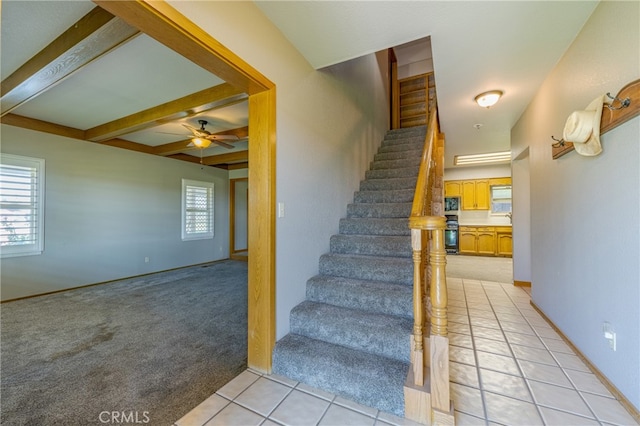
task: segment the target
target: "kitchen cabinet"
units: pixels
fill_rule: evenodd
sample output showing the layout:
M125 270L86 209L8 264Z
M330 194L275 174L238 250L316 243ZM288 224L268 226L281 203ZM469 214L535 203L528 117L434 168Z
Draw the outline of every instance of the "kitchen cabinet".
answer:
M513 252L512 247L512 227L496 227L496 255L498 256L511 257Z
M460 197L462 194L462 182L460 181L445 181L445 197Z
M477 233L474 227L459 226L459 254L477 254Z
M475 226L459 226L459 253L464 254L490 256L497 256L512 257L512 246L511 227Z
M490 178L489 181L489 186L504 185L511 185L512 181L511 177L505 177L501 178Z
M489 210L489 179L483 179L481 180L476 180L462 181L462 210Z

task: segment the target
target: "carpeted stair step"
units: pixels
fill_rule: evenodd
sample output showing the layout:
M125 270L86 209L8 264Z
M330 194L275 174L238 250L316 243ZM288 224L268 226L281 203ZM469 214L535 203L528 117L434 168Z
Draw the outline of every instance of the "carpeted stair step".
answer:
M415 137L420 136L424 137L426 134L427 126L416 126L416 127L397 129L388 132L385 136L385 140L392 139L401 139L411 137Z
M412 257L411 239L410 236L391 236L369 235L351 235L337 234L330 237L330 249L331 253L351 254L393 257Z
M383 160L375 161L371 162L369 170L390 169L396 169L401 168L414 167L418 168L420 164L421 158L419 157L413 157L411 158L407 158L388 160Z
M357 191L354 195L354 203L411 203L413 200L415 191L412 187L411 189L378 190Z
M352 203L347 206L347 217L351 218L356 217L365 218L403 218L407 219L410 215L412 203Z
M417 179L419 167L408 167L392 169L381 169L367 170L365 173L365 179L378 179L397 178L401 178L412 177Z
M359 189L360 191L375 190L394 190L409 189L414 190L416 183L416 177L405 177L401 178L375 179L368 179L361 181Z
M316 388L322 389L364 405L400 416L404 415L404 402L403 387L409 367L407 363L328 343L289 333L277 343L273 353L273 372Z
M411 142L399 143L395 144L393 143L389 143L385 145L381 145L378 150L377 154L383 154L403 152L410 151L421 151L424 145L424 141L419 138L414 138Z
M292 309L290 316L290 329L292 333L338 345L405 362L410 362L410 337L413 325L413 320L395 316L377 314L360 310L309 301L304 301Z
M386 315L393 315L411 319L413 315L413 306L412 287L401 284L396 284L387 282L366 280L360 280L334 276L316 275L307 281L306 290L306 298L311 301L349 308L368 310L373 313L378 313Z
M320 256L319 269L321 274L366 280L370 280L385 281L408 285L413 285L413 264L411 258L368 256L348 254L328 253Z
M404 159L421 158L422 152L421 145L416 145L416 148L414 149L399 150L386 152L378 153L374 155L374 162L379 161L397 160Z
M408 226L408 220L406 216L401 218L377 218L361 217L341 218L339 225L339 234L357 234L380 235L410 235L410 230Z

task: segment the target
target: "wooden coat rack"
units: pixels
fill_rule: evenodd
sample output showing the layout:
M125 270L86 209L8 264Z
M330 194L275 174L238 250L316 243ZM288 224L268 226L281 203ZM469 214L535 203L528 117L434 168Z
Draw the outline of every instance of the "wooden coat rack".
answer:
M614 99L609 107L605 105L602 111L600 133L602 135L636 116L640 115L640 78L630 83L623 87ZM573 143L555 139L552 137L557 142L552 145L552 158L557 159L574 150Z

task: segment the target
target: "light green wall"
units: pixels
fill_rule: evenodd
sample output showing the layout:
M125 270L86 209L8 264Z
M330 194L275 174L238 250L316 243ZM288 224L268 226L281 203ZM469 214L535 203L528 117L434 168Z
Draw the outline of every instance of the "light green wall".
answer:
M602 1L566 53L545 81L512 132L512 148L515 157L528 149L528 165L513 175L514 193L530 179L530 228L532 299L577 347L636 407L640 407L640 283L640 118L636 118L602 136L603 153L596 157L585 157L572 152L557 160L552 160L550 135L561 136L567 118L572 111L584 109L594 98L607 92L616 93L629 82L640 78L640 2ZM610 322L617 334L617 350L613 351L603 336L602 323ZM514 240L518 238L518 215L514 213ZM526 253L515 251L514 262L528 260L517 258Z
M277 118L277 157L276 198L285 205L285 217L276 219L276 338L284 336L289 331L289 313L292 307L304 299L306 281L318 272L319 256L329 250L329 237L338 230L339 218L346 216L346 206L350 202L389 126L386 53L377 55L373 54L321 70L315 70L251 1L218 1L212 2L170 1L174 7L276 84Z
M1 295L3 300L27 296L216 260L228 257L228 179L226 171L184 162L2 125L0 129L2 141L1 152L46 159L45 249L42 255L1 259ZM181 241L181 182L182 178L215 182L215 236L213 240Z

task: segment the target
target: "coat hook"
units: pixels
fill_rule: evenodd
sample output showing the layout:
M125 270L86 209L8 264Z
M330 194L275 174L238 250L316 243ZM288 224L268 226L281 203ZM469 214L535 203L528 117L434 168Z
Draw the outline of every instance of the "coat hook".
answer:
M605 105L611 110L619 110L621 109L626 108L631 104L631 100L628 96L626 99L622 100L617 97L618 96L614 97L608 92L606 95L612 100L612 103L616 101L620 102L621 106L617 107L614 107L609 104Z
M566 144L565 143L564 139L558 139L553 136L551 136L552 140L556 141L556 143L552 144L552 147L557 148L562 147Z

